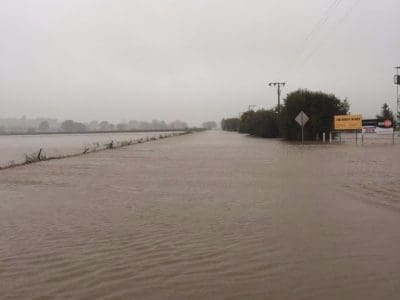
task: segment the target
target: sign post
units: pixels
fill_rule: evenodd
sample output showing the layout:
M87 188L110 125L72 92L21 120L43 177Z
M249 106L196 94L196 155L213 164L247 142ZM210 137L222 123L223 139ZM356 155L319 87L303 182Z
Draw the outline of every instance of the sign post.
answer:
M302 145L304 142L304 125L308 122L309 118L302 110L297 116L295 119L297 123L301 126L302 138Z
M396 66L397 74L396 76L395 74L395 83L397 90L397 109L397 115L396 117L398 122L400 123L400 96L399 92L400 80L400 73L399 75L400 66L398 66L397 68Z

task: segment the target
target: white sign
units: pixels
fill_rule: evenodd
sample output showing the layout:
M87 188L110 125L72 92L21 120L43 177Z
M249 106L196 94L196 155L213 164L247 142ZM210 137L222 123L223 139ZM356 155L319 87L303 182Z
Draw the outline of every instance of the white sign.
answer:
M363 120L363 124L362 133L367 134L393 134L394 130L393 123L393 121L389 119L383 120L385 119L366 119L368 120Z
M309 118L302 110L297 116L295 119L297 123L301 126L303 126L308 122Z
M392 128L384 128L373 126L363 126L362 131L362 133L367 134L393 134L394 130L392 126Z

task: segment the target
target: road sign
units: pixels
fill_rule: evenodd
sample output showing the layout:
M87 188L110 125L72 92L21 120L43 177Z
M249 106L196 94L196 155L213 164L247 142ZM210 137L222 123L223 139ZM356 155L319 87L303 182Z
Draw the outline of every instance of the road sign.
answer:
M297 123L301 126L303 126L307 123L309 119L307 115L302 111L297 115L297 117L295 119Z
M385 134L392 134L394 130L393 125L393 121L389 119L368 119L362 121L363 129L362 127L362 132L364 133Z
M383 123L384 127L387 128L388 128L392 127L392 121L390 120L385 120Z
M334 117L334 126L335 130L357 130L362 129L362 115L337 115L335 116Z
M309 118L302 110L297 116L295 119L297 123L301 126L302 134L302 145L304 142L304 125L308 122Z

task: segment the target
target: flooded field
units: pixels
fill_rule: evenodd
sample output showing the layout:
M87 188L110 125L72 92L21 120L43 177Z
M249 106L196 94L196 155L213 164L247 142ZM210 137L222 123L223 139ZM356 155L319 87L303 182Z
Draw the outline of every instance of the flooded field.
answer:
M0 172L0 299L400 299L400 159L400 146L374 145L363 147L352 145L296 145L274 140L257 139L238 134L211 131L188 135L62 160L43 162Z
M111 133L65 134L22 135L18 135L0 136L0 166L5 166L9 164L24 162L25 154L28 155L37 152L42 148L45 156L56 156L80 153L87 147L93 148L97 147L101 147L106 143L128 141L147 137L158 136L161 134L167 134L167 132L143 132L141 133Z

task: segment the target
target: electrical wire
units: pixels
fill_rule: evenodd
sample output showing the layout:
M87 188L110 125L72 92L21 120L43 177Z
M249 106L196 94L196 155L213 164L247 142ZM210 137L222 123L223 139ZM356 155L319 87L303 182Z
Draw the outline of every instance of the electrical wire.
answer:
M313 36L327 23L330 17L330 16L337 7L341 4L342 0L334 0L328 8L323 15L315 25L306 37L304 43L305 44L311 40L312 40Z
M306 53L307 48L309 44L314 38L317 34L326 24L329 20L331 16L339 5L340 5L343 0L333 0L326 10L324 12L321 17L311 30L306 36L304 40L301 44L302 45L300 51L297 51L298 54L297 57L291 65L292 65L291 69L291 73L295 71L300 68L298 67L303 64L304 64L304 60L309 56L307 55L304 59L304 56Z
M350 15L351 13L355 8L361 1L362 0L356 0L353 4L346 12L343 17L339 19L336 23L334 27L336 28L342 24ZM319 43L314 48L303 60L301 64L302 65L306 64L317 52L323 45L323 41ZM327 35L331 33L333 31L329 31Z

